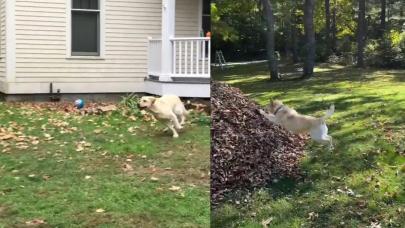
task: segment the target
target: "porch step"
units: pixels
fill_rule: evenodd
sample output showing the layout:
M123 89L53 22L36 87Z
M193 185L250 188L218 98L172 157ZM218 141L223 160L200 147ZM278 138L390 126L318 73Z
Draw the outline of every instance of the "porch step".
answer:
M159 76L151 75L150 74L148 79L151 80L155 81L159 81Z
M209 85L210 81L210 78L204 77L172 77L172 80L175 82L193 83L201 83L203 84L208 83Z
M210 97L210 84L209 80L191 81L170 81L170 82L155 80L152 78L147 78L145 81L145 92L151 94L157 95L172 94L182 97L208 98Z

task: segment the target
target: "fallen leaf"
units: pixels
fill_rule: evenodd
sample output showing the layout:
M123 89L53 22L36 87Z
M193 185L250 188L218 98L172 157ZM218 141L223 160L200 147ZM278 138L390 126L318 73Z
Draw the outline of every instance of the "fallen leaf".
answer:
M99 107L97 108L102 112L108 112L117 110L117 106L115 105L107 105L109 106Z
M36 226L46 224L46 222L44 220L40 219L33 219L35 220L26 221L25 224L31 226Z
M314 220L319 217L319 214L314 212L310 212L308 215L308 218L306 219L310 220Z
M77 144L76 151L79 152L80 152L84 150L84 148L80 143L78 146Z
M154 177L149 178L153 181L158 181L159 179L160 178Z
M128 163L124 163L122 166L122 168L124 172L128 172L133 171L133 167L129 164Z
M168 189L171 191L176 192L181 190L181 188L177 186L173 186Z
M262 221L261 223L263 227L264 228L268 228L268 227L272 221L274 219L271 217L267 219Z
M13 138L16 136L9 134L1 136L0 135L0 140L8 140Z
M42 179L46 181L50 179L50 176L48 175L44 175L43 174Z

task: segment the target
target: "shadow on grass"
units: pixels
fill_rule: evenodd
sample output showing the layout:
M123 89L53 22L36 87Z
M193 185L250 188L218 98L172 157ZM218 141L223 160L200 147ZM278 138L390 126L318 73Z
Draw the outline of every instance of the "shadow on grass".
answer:
M365 181L365 174L381 175L382 170L389 170L402 164L405 160L399 153L396 145L404 139L399 136L389 141L386 136L386 129L392 129L396 126L405 126L403 115L405 111L405 84L401 84L405 79L405 70L393 70L361 69L350 67L320 66L314 77L307 80L291 80L276 82L269 82L265 64L255 64L248 66L240 66L221 72L214 72L214 78L228 83L239 88L251 98L262 104L267 104L270 98L282 99L287 105L295 107L301 113L319 116L323 115L325 110L333 103L336 107L336 112L328 122L328 126L335 141L335 150L331 152L324 147L312 143L307 147L308 153L302 162L303 180L299 181L284 178L277 183L271 183L264 189L271 197L260 202L254 201L242 209L232 212L230 204L226 204L227 210L224 214L221 208L218 215L224 217L225 221L215 216L218 211L214 211L214 218L219 220L221 225L259 223L259 218L250 218L248 214L253 212L260 214L259 210L254 207L270 209L263 214L274 216L275 220L271 225L292 226L294 220L307 222L308 213L316 211L319 217L309 222L313 227L340 226L341 220L348 220L348 226L369 225L372 218L377 217L381 220L390 213L392 205L401 205L405 200L399 197L395 198L385 196L385 191L377 192L370 191L375 185ZM360 192L366 196L353 199L346 195L336 196L342 199L331 202L322 202L322 199L328 199L328 195L335 194L336 189L350 186L356 192ZM382 181L386 181L389 189L396 194L401 191L396 189L404 180L392 173L381 177ZM291 205L283 210L290 218L284 221L279 213L274 208L279 200L292 200ZM284 74L292 77L299 75L299 65L291 67L286 66L281 70ZM363 200L368 200L371 206L362 206ZM360 212L363 216L350 212L351 210Z

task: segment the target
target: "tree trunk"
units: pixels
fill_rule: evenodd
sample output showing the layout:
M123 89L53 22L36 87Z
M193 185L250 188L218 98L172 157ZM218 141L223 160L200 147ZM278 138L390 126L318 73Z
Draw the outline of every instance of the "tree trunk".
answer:
M329 50L328 51L329 55L331 53L332 45L331 27L331 19L330 4L330 0L325 0L324 5L325 3L325 26L326 38L327 46Z
M337 2L338 1L334 0L334 4L332 14L332 27L331 25L332 33L332 38L331 36L332 42L332 49L334 53L338 54L337 47L337 25L336 21L337 13Z
M297 17L295 12L297 8L297 3L294 1L290 1L292 2L291 13L291 18L290 23L291 21L290 32L289 30L291 37L291 47L292 59L294 64L299 62L300 61L299 57L298 48L298 43L300 35L300 33L297 28L297 23L299 23L299 18Z
M380 19L380 23L381 35L383 35L385 31L386 27L386 0L380 0L381 2L381 6Z
M291 47L292 57L293 63L297 63L299 62L298 49L298 37L296 36L299 36L298 32L294 23L293 25L292 23L291 28Z
M357 66L363 68L364 68L364 54L366 30L365 15L365 0L358 0L359 5L358 18L358 22L357 41Z
M267 50L268 64L270 72L270 80L279 80L278 69L278 65L277 60L275 56L275 39L274 22L274 18L272 6L270 1L268 0L261 0L262 6L263 4L264 11L267 27Z
M304 7L304 27L306 44L305 45L305 50L306 56L304 62L304 70L302 78L309 78L313 76L313 72L315 63L315 34L314 25L313 21L314 13L315 0L305 0Z

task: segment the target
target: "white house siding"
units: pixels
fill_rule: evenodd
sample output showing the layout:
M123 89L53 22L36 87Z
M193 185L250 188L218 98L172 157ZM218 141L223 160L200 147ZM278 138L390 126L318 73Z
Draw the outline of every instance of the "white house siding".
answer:
M200 0L176 0L176 32L176 37L200 37L200 29L201 31L200 18L201 15L200 10ZM189 41L182 42L182 50L181 54L179 46L176 47L176 58L177 62L176 67L176 73L180 73L181 70L183 74L186 73L186 67L188 73L196 73L196 67L197 61L201 63L203 58L197 58L197 44ZM192 44L193 45L194 55L192 59L191 57L190 52ZM187 55L184 54L186 45L187 45L188 51ZM180 67L180 54L182 59L182 67ZM209 64L205 63L205 70L208 70L208 65ZM202 68L201 66L198 73L202 73ZM187 68L186 65L186 58L187 60ZM198 51L201 52L201 49Z
M143 92L144 78L147 74L147 51L148 37L160 37L161 29L162 0L105 0L105 54L103 59L67 59L67 17L66 13L67 0L15 0L16 74L14 82L9 82L5 91L10 94L27 93L49 93L49 83L54 83L54 89L61 89L61 93L106 92ZM199 36L199 0L176 0L176 36ZM1 24L0 30L1 37L0 58L0 82L6 78L4 69L5 47L5 14L3 12L0 18ZM5 11L4 0L0 0L0 13Z
M89 60L79 59L66 59L67 24L66 9L67 0L16 0L16 82L26 84L31 86L15 85L15 93L20 93L38 92L45 93L49 92L49 82L55 83L55 89L61 89L61 93L94 92L135 92L142 89L144 78L147 74L147 45L149 36L155 37L160 36L161 28L161 0L105 0L105 58Z
M200 32L200 20L199 15L201 15L199 11L200 11L199 6L199 1L203 0L176 0L176 22L175 20L176 28L176 37L199 37L200 35L199 30Z
M5 81L5 37L5 23L6 25L5 16L5 0L0 0L0 81Z

